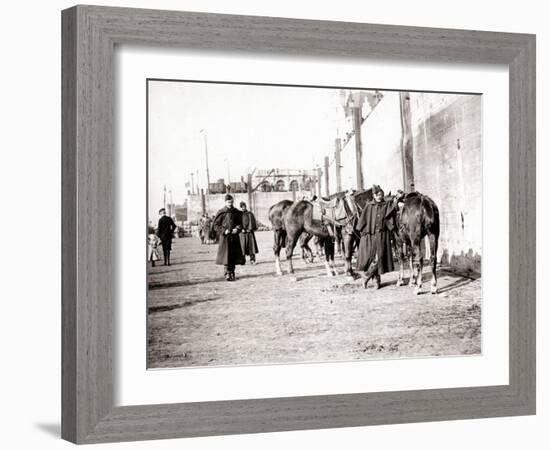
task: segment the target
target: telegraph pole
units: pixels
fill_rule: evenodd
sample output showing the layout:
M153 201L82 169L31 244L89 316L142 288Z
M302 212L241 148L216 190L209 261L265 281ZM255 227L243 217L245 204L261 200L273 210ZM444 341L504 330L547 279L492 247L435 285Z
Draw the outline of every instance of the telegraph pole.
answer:
M248 173L247 176L247 186L248 202L248 206L250 210L250 211L254 212L252 202L252 174Z
M205 157L206 167L207 187L206 192L209 193L210 179L209 173L208 152L207 136L206 131L205 129L201 129L200 131L203 135L204 141Z
M325 192L325 197L329 197L329 157L325 155L324 160L324 164Z
M229 160L227 157L225 160L227 168L227 184L230 185L230 165Z
M341 177L341 140L342 139L339 138L335 139L335 156L336 178L336 192L341 192L342 190Z
M172 190L169 190L169 196L170 200L169 207L169 215L171 218L174 212L174 207L172 194Z
M318 197L320 198L322 195L322 170L319 166L317 169L318 191Z
M361 106L353 106L352 109L355 137L356 161L356 178L357 190L363 190L364 186L363 176L362 169L362 138L361 134L362 110Z
M348 95L343 97L342 105L346 111L351 111L353 122L353 129L355 140L356 170L356 190L363 190L364 186L364 182L362 168L362 135L361 131L362 121L362 107L364 99L364 94L360 91L350 91Z
M411 121L410 100L410 92L400 92L401 126L402 124L401 150L402 154L403 174L403 187L405 192L413 191L414 181L413 147L413 142Z
M166 209L166 185L164 185L163 194L163 208Z
M193 172L191 172L191 192L193 196L195 193L194 176Z

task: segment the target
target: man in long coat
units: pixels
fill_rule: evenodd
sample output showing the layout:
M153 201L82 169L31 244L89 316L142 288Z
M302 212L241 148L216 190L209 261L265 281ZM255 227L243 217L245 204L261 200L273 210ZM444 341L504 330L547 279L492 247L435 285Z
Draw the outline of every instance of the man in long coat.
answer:
M219 237L219 244L216 261L217 265L224 265L224 275L227 281L235 281L235 265L241 265L245 263L245 258L242 251L239 234L242 230L242 212L233 206L233 197L227 193L225 200L225 207L218 211L214 219L214 225Z
M247 206L245 202L241 202L240 206L242 213L242 224L243 228L240 234L240 240L243 254L246 258L247 254L250 258L250 263L255 265L255 256L258 252L258 248L254 232L257 230L256 218L252 212L247 210Z
M160 216L158 223L157 236L160 238L163 250L164 261L164 265L170 266L170 256L173 234L177 227L172 218L166 215L166 211L163 207L159 211Z
M364 209L357 224L356 229L361 235L358 249L357 264L357 270L364 272L365 284L364 282L365 289L369 280L374 277L377 290L380 286L381 274L393 271L394 269L391 240L392 234L395 227L395 215L396 211L392 203L388 203L384 201L384 192L378 185L374 185L372 190L374 199L367 204Z

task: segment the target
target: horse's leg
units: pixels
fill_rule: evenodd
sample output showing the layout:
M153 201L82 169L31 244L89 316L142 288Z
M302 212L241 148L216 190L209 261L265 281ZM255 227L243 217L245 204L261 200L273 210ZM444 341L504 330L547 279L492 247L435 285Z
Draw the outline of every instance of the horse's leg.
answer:
M408 257L410 273L409 286L412 286L416 285L416 276L413 263L415 259L415 249L414 245L410 245L406 244L406 248L408 252L407 258Z
M283 275L281 268L280 259L280 253L282 246L282 235L283 231L281 230L274 230L274 243L273 247L275 258L275 262L276 274L279 275Z
M336 247L338 251L339 256L343 256L344 254L344 246L342 228L341 226L335 225L335 229Z
M311 234L307 234L304 240L303 241L303 246L302 248L305 252L306 258L310 258L308 259L310 260L306 259L306 263L313 263L314 261L314 256L313 252L309 246L309 242L313 236Z
M310 262L308 260L307 257L307 252L306 247L307 249L307 244L306 239L302 236L300 236L299 240L298 240L301 252L302 259L306 264Z
M436 271L437 265L437 256L438 240L438 236L433 234L429 234L430 252L430 265L432 270L431 291L432 295L437 293L437 275Z
M405 254L404 247L404 243L402 242L398 242L398 255L400 267L399 272L399 274L397 282L397 286L401 286L404 285L404 263L406 255Z
M316 249L317 256L320 258L322 255L323 257L323 249L319 239L316 235L313 239L314 245L314 246Z
M323 240L325 256L325 265L327 272L327 276L333 276L337 275L336 269L334 265L334 255L335 251L334 240L329 236Z
M347 276L353 277L352 258L354 248L355 240L353 234L349 234L345 233L343 241L344 246L345 266L345 272Z
M416 274L416 284L415 293L420 294L422 286L422 281L423 261L422 248L421 250L420 240L415 240L414 245L415 258Z
M298 241L299 235L301 233L291 233L287 231L286 257L287 258L288 266L288 272L289 274L293 274L294 272L292 260L293 252L296 245Z

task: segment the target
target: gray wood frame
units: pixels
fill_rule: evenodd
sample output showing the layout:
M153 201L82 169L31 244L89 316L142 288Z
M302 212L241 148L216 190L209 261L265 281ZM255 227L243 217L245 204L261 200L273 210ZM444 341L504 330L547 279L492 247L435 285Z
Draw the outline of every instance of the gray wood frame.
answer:
M62 215L62 438L78 443L87 443L261 432L535 414L535 39L533 35L321 21L88 6L76 6L62 12ZM111 238L113 197L113 51L116 43L136 43L202 49L347 57L371 57L495 64L506 64L509 69L510 93L510 277L509 281L510 329L510 380L508 385L482 387L247 400L114 407L112 361L114 273Z

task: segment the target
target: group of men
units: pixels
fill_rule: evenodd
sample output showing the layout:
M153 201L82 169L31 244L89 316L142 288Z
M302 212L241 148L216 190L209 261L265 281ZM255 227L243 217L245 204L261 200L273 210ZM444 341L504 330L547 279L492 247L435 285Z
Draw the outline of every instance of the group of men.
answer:
M373 200L367 203L360 216L355 229L360 235L357 258L357 270L363 274L365 288L372 278L377 289L381 287L381 275L394 270L391 238L396 227L397 206L392 202L385 202L384 192L379 185L372 185ZM249 255L252 263L258 250L254 234L256 227L256 222L253 214L246 209L246 204L242 202L240 211L233 206L233 197L228 194L225 198L226 206L217 213L213 224L220 235L220 239L216 263L224 266L224 277L229 281L235 280L235 265L245 264L245 255Z
M225 197L225 207L218 211L214 219L213 225L219 237L219 243L216 261L216 264L224 266L224 276L227 281L235 281L235 266L245 264L246 256L249 256L251 264L255 264L255 256L258 252L258 248L254 232L257 230L256 218L252 212L247 210L247 206L245 202L240 202L240 209L234 208L234 199L229 193Z
M393 202L386 202L384 198L384 192L380 186L374 185L372 189L373 195L373 200L367 203L360 216L355 229L360 235L357 258L357 270L363 273L365 288L370 279L374 279L376 288L380 288L381 274L394 271L391 238L396 226L396 217L397 209ZM224 266L224 276L227 281L235 281L235 266L245 264L248 255L251 264L255 264L255 255L259 252L255 236L257 226L254 214L248 210L245 202L240 202L240 209L234 208L234 199L229 193L225 197L225 207L218 211L214 218L213 226L219 236L219 244L217 253L216 264ZM173 220L167 216L164 208L159 211L160 216L157 233L162 245L165 265L170 265L170 255L172 239L176 226Z

